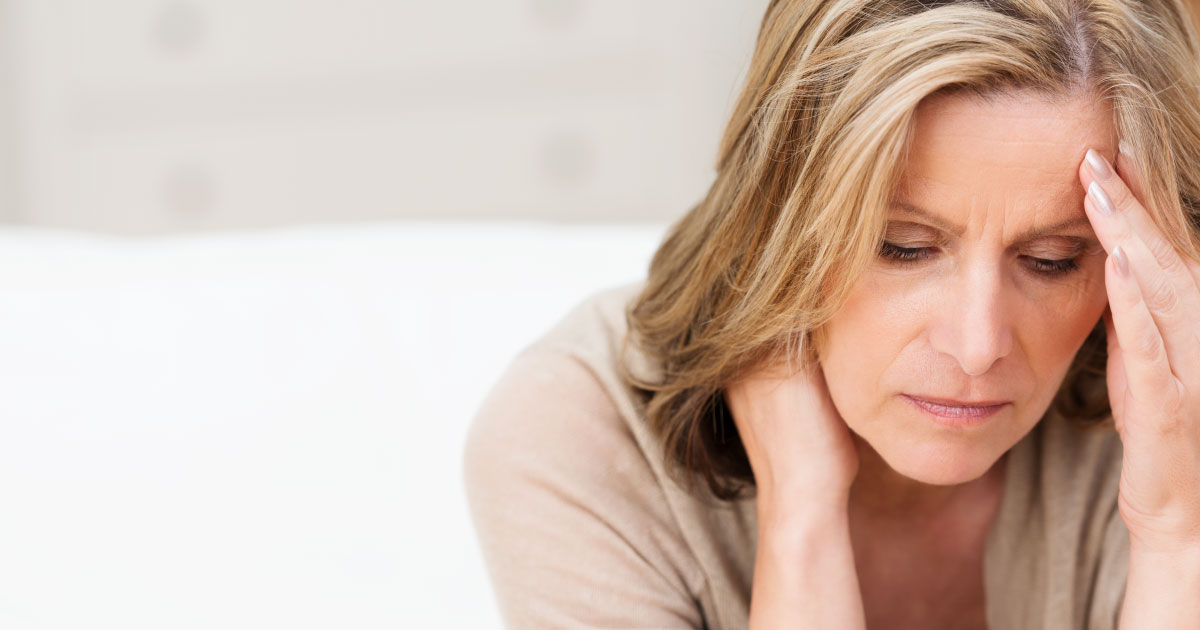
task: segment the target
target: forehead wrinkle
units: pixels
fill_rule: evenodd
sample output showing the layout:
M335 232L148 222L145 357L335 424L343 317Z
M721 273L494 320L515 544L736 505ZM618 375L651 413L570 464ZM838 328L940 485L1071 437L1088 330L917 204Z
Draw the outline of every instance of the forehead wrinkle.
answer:
M1032 188L1051 190L1058 194L1078 185L1075 165L1082 159L1087 147L1065 149L1061 143L1050 142L1032 150L1037 156L1029 160L1030 143L1016 143L1003 148L1001 142L989 142L987 152L978 151L979 143L970 147L946 146L924 155L921 162L908 164L903 177L905 185L927 188L931 186L949 189L972 173L989 172L999 174L994 176L1015 178Z
M1018 243L1024 243L1081 226L1091 227L1090 221L1085 214L1079 213L1067 218L1044 224L1035 224L1023 230L1014 237L1013 242ZM967 226L950 221L941 215L916 205L906 202L897 201L893 203L893 208L901 213L916 216L924 219L939 229L961 238L966 232ZM1001 213L999 220L1007 221L1007 211ZM1036 212L1036 216L1042 216L1042 212Z
M1091 242L1096 238L1083 208L1084 189L1078 180L1078 165L1089 146L1106 155L1115 154L1115 133L1111 113L1105 102L1087 94L1066 102L1048 102L1036 95L1014 94L1014 100L975 101L958 98L936 98L923 102L917 117L917 129L892 207L898 211L893 220L908 214L921 219L914 222L963 239L978 239L992 233L1005 241L1005 246L1021 245L1058 235Z

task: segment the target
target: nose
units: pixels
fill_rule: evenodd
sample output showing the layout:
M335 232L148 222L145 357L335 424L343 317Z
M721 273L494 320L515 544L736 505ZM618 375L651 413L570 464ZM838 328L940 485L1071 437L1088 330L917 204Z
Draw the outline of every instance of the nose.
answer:
M977 376L986 373L996 361L1010 353L1013 341L1012 322L1007 314L1005 292L1002 274L994 268L978 265L974 269L961 268L946 287L938 302L931 305L934 311L930 340L935 350L955 358L966 375Z

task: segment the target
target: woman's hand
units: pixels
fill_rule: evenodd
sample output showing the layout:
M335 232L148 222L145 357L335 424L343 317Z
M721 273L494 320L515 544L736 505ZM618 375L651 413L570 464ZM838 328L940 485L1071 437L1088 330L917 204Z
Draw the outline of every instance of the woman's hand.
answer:
M724 394L754 472L757 490L758 534L748 628L752 629L789 627L840 628L849 630L865 628L865 613L855 565L848 518L849 489L858 471L857 449L851 433L832 403L820 365L790 375L787 366L768 366L756 370L725 389Z
M1134 551L1171 552L1200 549L1200 285L1200 264L1177 251L1150 217L1143 204L1145 199L1131 156L1119 152L1116 169L1098 153L1090 150L1078 174L1088 194L1084 205L1094 229L1109 256L1104 272L1109 305L1104 316L1108 340L1107 386L1116 427L1124 446L1118 505Z
M851 485L858 471L857 450L849 429L834 407L821 368L815 365L790 376L788 366L769 365L760 368L725 388L725 397L748 455L760 499L798 500L814 506L822 502L829 506L845 509Z

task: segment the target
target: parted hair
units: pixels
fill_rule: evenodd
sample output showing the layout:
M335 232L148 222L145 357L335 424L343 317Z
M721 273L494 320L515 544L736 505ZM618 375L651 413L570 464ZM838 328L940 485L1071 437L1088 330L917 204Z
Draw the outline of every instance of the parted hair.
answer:
M660 441L671 476L693 492L699 479L718 500L735 500L754 484L752 470L721 389L764 362L794 357L797 368L815 363L823 326L837 310L882 244L888 205L899 184L919 102L934 94L961 93L987 99L1017 89L1054 101L1082 93L1110 102L1118 135L1131 148L1137 162L1149 212L1177 248L1200 261L1200 43L1190 14L1180 0L771 0L764 16L744 84L719 144L715 179L703 199L672 225L652 258L644 287L625 310L628 327L619 363L624 378L643 400L648 425ZM1047 413L1061 413L1079 428L1112 429L1105 379L1106 333L1101 320L1081 345ZM653 379L634 374L625 362L631 344L662 369Z

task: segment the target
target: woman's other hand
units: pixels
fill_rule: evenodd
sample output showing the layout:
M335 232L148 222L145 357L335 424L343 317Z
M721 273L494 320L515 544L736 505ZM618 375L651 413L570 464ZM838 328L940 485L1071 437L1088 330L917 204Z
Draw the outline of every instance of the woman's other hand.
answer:
M856 446L849 429L835 408L819 365L796 371L782 365L768 365L757 369L725 388L725 398L745 447L754 475L759 500L801 501L807 505L824 504L844 510L859 464Z
M725 396L754 472L757 491L758 536L749 623L749 629L795 627L865 629L865 615L849 531L848 508L849 490L859 468L857 448L849 428L834 407L819 365L791 374L787 366L769 366L755 370L725 389Z
M1115 425L1124 446L1118 505L1130 535L1133 551L1175 554L1185 552L1200 553L1200 430L1200 264L1175 249L1142 204L1146 198L1127 150L1120 153L1116 168L1098 152L1090 150L1078 175L1088 191L1085 207L1096 233L1109 255L1105 278L1110 308L1104 315L1108 338L1107 384Z

